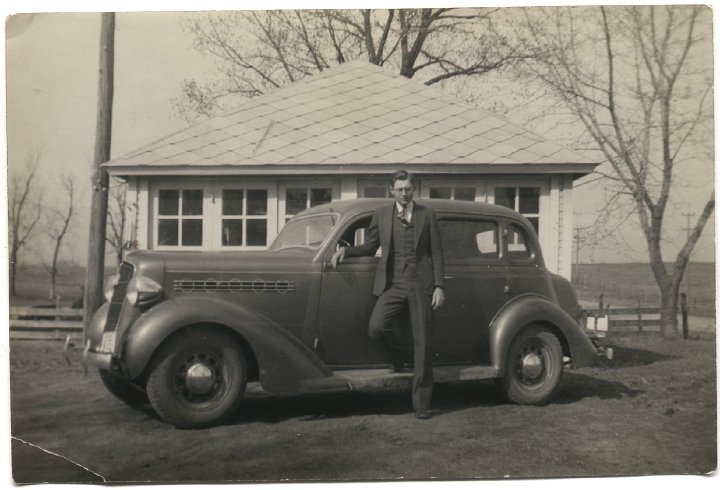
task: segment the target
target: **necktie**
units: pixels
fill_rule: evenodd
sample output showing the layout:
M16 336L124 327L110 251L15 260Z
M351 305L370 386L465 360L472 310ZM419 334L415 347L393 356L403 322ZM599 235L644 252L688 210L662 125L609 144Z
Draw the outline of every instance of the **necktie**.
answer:
M405 206L401 206L398 215L403 225L406 226L408 225L408 222L406 218L407 210Z

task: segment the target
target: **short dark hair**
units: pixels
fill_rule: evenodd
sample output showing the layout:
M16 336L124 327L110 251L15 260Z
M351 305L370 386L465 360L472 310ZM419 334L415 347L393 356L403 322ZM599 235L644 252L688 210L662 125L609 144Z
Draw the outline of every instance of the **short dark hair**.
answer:
M415 186L415 177L410 173L404 170L398 170L392 174L389 180L389 184L391 188L394 187L395 182L399 180L404 181L409 180L412 185Z

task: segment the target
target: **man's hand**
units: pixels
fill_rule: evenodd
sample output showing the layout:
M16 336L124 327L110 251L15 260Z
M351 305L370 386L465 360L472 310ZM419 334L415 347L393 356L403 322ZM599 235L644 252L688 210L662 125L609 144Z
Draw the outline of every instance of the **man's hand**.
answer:
M432 301L431 305L434 311L439 308L444 304L445 300L445 295L443 287L436 287L433 292Z
M331 258L331 268L336 269L338 264L343 262L343 261L345 257L345 253L346 249L343 247L344 248L339 248L333 255Z

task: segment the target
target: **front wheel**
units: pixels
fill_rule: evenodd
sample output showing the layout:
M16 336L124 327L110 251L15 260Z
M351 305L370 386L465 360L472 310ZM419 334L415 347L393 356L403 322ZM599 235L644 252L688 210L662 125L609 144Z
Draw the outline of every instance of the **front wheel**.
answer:
M218 332L203 332L195 331L182 334L171 339L162 346L154 358L147 384L147 393L153 407L161 418L179 428L197 428L210 426L221 422L237 409L245 390L247 379L246 364L242 349L232 337Z
M506 355L504 376L500 382L504 391L509 400L515 403L525 405L542 405L548 402L560 384L563 363L562 350L559 340L548 328L540 325L528 325L513 340Z

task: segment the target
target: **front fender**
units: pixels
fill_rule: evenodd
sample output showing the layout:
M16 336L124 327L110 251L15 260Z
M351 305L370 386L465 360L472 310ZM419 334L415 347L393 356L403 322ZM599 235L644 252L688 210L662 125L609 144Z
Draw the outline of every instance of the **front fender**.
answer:
M515 298L502 309L493 320L490 327L490 359L499 376L503 375L506 354L512 341L522 328L531 323L541 323L547 325L558 337L563 347L569 349L569 355L575 368L593 365L597 357L596 351L590 340L582 330L576 321L558 306L545 298L533 295L527 295Z
M186 326L211 323L226 326L241 335L253 349L258 362L261 382L264 388L270 391L297 391L308 384L308 380L330 377L332 373L312 351L291 334L260 314L222 300L204 295L199 297L185 296L181 299L171 299L154 306L137 319L125 336L122 359L128 377L134 379L144 371L157 347L170 335Z

